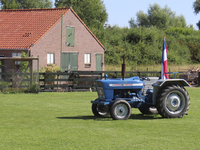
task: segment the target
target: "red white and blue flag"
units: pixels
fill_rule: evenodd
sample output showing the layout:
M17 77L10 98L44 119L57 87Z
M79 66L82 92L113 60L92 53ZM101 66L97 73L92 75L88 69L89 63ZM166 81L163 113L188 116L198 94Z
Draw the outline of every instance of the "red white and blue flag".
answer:
M169 79L168 70L167 55L167 49L165 35L164 37L163 49L162 56L162 66L161 75L161 79L165 79L163 80L168 79Z

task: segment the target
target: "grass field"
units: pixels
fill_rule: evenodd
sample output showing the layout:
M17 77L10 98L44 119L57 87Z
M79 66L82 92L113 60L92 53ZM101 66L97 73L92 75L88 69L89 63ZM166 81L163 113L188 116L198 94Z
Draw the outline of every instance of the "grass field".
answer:
M100 118L94 117L91 111L91 105L90 100L94 100L97 96L97 94L93 92L54 93L24 94L0 94L0 150L59 150L68 149L87 150L91 149L96 150L122 150L145 149L152 150L192 150L199 149L200 145L199 141L200 135L200 116L199 112L200 104L200 88L187 88L190 95L191 101L190 110L188 111L188 115L178 119L164 119L159 115L149 115L144 116L136 109L132 109L132 114L129 120L113 120L109 117L105 118Z

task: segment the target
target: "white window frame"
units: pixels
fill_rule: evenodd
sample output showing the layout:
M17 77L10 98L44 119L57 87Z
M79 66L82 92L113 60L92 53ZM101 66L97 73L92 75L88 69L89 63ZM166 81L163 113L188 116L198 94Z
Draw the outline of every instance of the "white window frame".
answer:
M22 57L22 53L12 53L12 57ZM21 61L15 61L15 65L20 65Z
M55 54L53 53L47 53L47 64L54 64L54 62Z
M84 63L87 64L91 64L91 54L89 53L85 53L84 56Z
M89 53L85 53L84 56L84 60L85 68L90 68L91 66L91 54Z

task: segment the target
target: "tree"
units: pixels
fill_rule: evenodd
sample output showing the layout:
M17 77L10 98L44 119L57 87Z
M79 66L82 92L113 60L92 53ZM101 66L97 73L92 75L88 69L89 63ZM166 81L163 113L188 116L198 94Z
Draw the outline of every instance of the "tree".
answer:
M200 0L196 0L193 5L194 9L194 11L197 15L199 13L200 9Z
M149 28L149 27L154 26L160 29L166 29L172 26L177 27L184 27L186 26L186 22L184 16L180 15L181 16L176 16L175 12L172 12L171 9L166 6L163 8L162 8L157 4L153 4L155 5L150 5L149 10L148 8L148 13L146 14L142 11L137 12L136 17L137 15L137 19L135 22L135 20L131 18L130 22L129 20L130 27L134 27L137 26L137 27L141 26Z
M90 29L94 27L95 28L103 28L104 25L107 20L108 15L106 11L105 5L104 5L102 0L56 0L55 2L55 6L58 7L67 7L72 6L73 9L77 14Z
M2 9L19 9L21 5L22 4L17 3L16 0L0 0L0 4L2 5Z
M200 0L197 0L193 3L194 13L197 14L200 12ZM200 20L197 24L197 25L200 30Z
M2 9L24 9L39 8L50 8L52 7L52 3L51 0L0 0L0 4L2 5Z

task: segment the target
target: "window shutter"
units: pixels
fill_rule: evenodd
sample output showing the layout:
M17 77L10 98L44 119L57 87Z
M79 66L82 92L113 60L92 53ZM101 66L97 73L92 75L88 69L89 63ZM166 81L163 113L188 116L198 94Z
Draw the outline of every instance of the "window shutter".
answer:
M74 45L74 27L67 27L66 30L67 33L65 34L67 35L66 40L66 45L69 46L73 47Z

